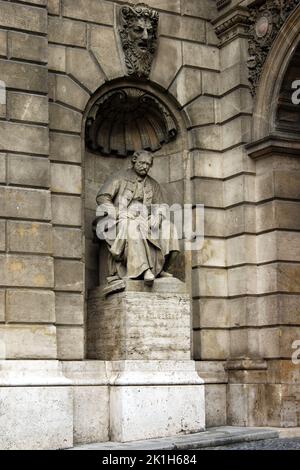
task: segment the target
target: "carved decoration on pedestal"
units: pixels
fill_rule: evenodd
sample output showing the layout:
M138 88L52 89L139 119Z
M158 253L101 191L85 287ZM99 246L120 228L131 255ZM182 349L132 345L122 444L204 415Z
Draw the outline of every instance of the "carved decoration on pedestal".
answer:
M120 9L120 25L119 32L124 53L127 70L129 75L141 78L148 78L151 70L152 63L157 47L157 34L159 18L159 14L154 10L143 3L132 6L125 6Z
M249 52L250 56L248 60L249 75L249 79L251 86L252 95L255 95L256 91L263 67L270 49L280 29L288 17L295 9L300 4L300 0L266 0L262 3L258 1L248 8L250 13L249 19L250 27Z

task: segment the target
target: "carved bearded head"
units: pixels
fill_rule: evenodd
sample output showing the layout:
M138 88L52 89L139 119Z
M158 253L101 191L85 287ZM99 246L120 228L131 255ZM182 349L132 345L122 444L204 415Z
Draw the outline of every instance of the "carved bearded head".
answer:
M146 5L141 3L134 6L125 6L120 9L120 20L121 24L120 33L121 40L125 56L125 60L129 75L135 75L141 78L147 78L150 74L152 62L157 46L157 32L159 16L158 13Z

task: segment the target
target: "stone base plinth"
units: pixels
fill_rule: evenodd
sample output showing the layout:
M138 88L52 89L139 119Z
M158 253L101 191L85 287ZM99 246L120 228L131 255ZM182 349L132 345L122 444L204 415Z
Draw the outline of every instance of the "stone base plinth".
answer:
M157 279L152 288L146 287L142 281L126 281L124 291L105 296L101 287L97 289L90 291L88 303L88 358L97 359L109 361L128 360L189 360L191 356L191 311L190 298L186 291L186 285L177 279Z
M204 385L195 370L195 363L191 361L121 361L110 363L111 371L110 414L110 435L112 441L122 442L180 435L199 432L205 429Z

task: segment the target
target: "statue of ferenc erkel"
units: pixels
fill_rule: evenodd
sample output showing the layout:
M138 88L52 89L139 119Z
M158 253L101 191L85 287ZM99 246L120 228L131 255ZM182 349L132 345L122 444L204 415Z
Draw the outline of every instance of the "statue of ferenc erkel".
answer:
M173 277L169 270L179 252L179 243L176 230L168 215L167 205L163 203L160 185L147 174L153 165L153 154L143 151L134 153L132 160L132 168L118 173L110 177L101 188L97 196L97 210L96 229L97 237L107 243L109 252L109 275L107 279L109 284L120 279L143 279L146 285L151 286L157 277Z

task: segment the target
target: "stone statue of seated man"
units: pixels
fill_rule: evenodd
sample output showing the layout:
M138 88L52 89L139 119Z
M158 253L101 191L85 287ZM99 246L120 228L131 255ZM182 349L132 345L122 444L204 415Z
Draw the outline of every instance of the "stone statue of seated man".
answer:
M143 279L146 285L151 286L157 277L173 277L169 271L179 252L179 242L175 227L166 214L166 205L164 205L160 185L152 178L148 174L153 164L153 153L142 151L134 154L132 158L132 168L111 176L100 189L97 196L97 210L96 233L98 238L106 241L109 252L109 272L108 283L121 279Z

